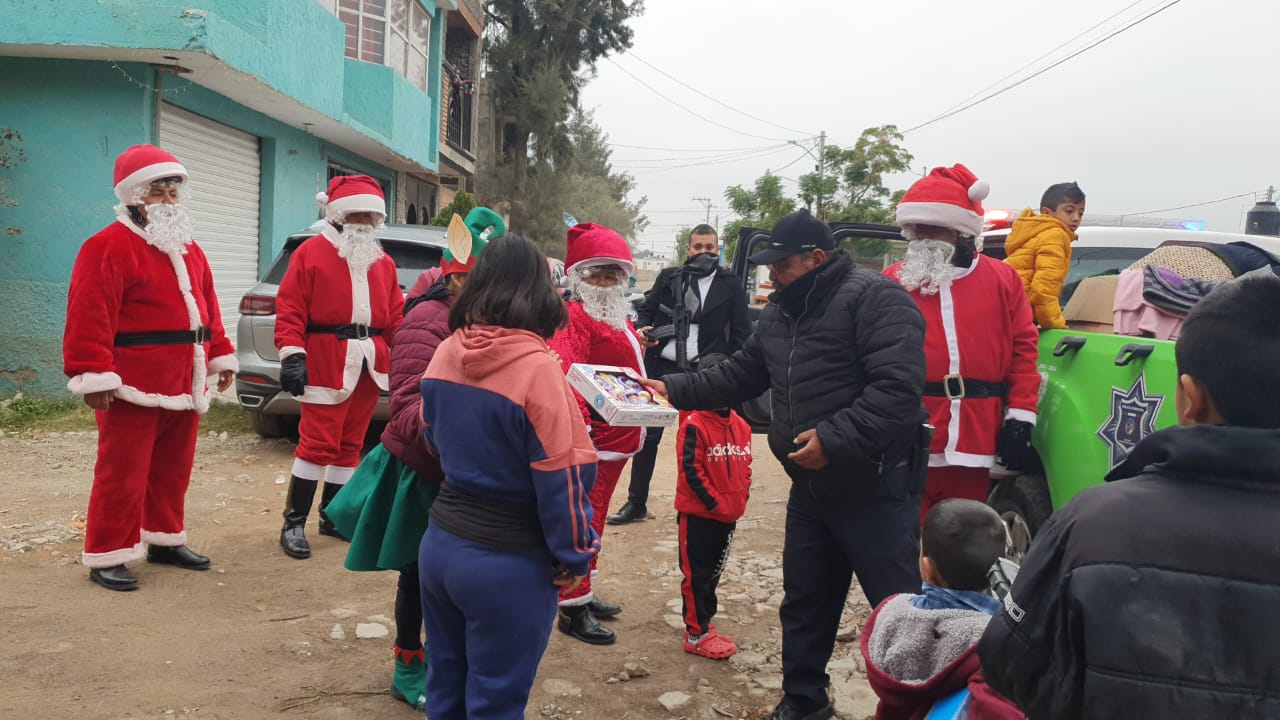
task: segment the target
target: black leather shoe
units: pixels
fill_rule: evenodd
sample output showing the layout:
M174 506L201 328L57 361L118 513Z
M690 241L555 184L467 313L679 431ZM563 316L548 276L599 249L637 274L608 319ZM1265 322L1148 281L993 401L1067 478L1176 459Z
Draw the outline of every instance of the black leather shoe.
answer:
M148 563L167 564L190 570L208 570L211 565L210 559L193 551L185 545L168 547L151 545L148 549L147 559Z
M606 521L608 524L617 525L627 524L648 518L647 505L635 503L628 501L617 513L607 516Z
M90 569L89 576L91 581L105 588L116 591L129 591L136 590L139 586L138 578L127 568L123 565L111 566L113 567Z
M330 502L344 486L339 484L326 482L323 486L321 502L319 508L319 514L318 531L320 535L336 538L345 542L351 541L339 532L325 512Z
M305 537L303 526L287 527L281 531L280 544L285 553L289 556L296 559L307 559L311 557L311 550L308 542Z
M562 606L559 611L557 627L560 631L585 643L596 645L610 645L616 643L616 636L612 631L600 624L587 605Z
M623 611L619 604L608 603L594 598L587 606L593 616L599 619L610 619L617 616Z
M763 720L828 720L835 717L834 707L829 702L825 707L806 713L796 709L783 700L770 715L766 716Z

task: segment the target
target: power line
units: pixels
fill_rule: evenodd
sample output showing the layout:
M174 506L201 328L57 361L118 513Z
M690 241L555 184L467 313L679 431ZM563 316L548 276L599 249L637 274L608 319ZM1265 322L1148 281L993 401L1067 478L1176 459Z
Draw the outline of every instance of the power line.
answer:
M769 173L775 175L779 172L783 171L792 166L809 155L807 152L796 158L796 159L777 169L777 171L772 171Z
M669 152L728 153L753 150L758 149L763 146L743 148L682 148L662 147L642 146L608 142L605 144L611 147L652 151Z
M1256 193L1252 191L1227 197L1209 201L1156 210L1150 210L1141 212L1123 213L1122 216L1129 216L1146 215L1163 213L1215 204L1245 197L1256 198Z
M944 112L948 112L988 91L1069 45L1137 5L1141 4L1142 0L1134 0L1136 1L1107 17L1099 22L1052 49L988 85L947 108Z
M647 89L676 107L708 123L732 132L749 137L778 142L786 142L788 139L764 136L735 129L724 124L706 117L688 108L657 90L609 56L605 56L605 59Z
M766 150L778 147L778 145L770 145L736 151L725 152L709 155L660 158L640 158L619 160L610 158L612 163L623 164L636 164L653 163L675 161L691 161L696 160L719 159L746 152L754 152Z
M925 122L902 131L903 136L965 111L1003 94L1053 69L1143 22L1178 4L1182 0L1171 0L1171 1L1140 18L1088 45L1012 84L952 111L945 113Z
M647 175L685 168L724 164L758 159L776 154L787 149L790 146L782 145L766 152L759 153L721 160L670 166L659 168L646 168L638 172L632 174L636 175Z
M746 112L719 100L657 67L629 50L626 54L662 75L706 99L740 115L764 124L792 133L803 135L811 134L805 132L777 124Z

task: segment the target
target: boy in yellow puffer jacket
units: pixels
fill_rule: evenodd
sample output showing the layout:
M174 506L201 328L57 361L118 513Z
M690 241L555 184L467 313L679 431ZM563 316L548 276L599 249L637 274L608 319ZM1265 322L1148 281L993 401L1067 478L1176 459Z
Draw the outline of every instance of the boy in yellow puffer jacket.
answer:
M1037 324L1044 329L1058 329L1066 327L1059 300L1069 269L1071 254L1071 244L1077 237L1076 233L1085 210L1085 194L1075 182L1051 185L1042 196L1041 211L1038 215L1028 207L1015 222L1005 242L1006 262L1018 271L1032 306Z

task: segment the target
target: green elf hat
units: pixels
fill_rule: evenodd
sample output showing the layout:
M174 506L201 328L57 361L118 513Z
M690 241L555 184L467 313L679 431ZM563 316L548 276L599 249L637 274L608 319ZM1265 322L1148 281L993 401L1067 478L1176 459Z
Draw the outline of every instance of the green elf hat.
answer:
M465 220L455 213L452 218L446 234L447 245L441 265L444 276L459 273L469 273L475 264L476 258L483 250L489 240L503 236L506 232L505 223L500 215L487 207L476 207L469 212Z

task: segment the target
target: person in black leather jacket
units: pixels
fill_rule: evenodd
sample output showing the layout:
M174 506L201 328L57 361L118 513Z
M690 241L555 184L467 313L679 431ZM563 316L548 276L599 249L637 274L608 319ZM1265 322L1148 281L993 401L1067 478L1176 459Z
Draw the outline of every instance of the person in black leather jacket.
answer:
M1084 490L1052 516L1034 541L1000 615L993 619L978 646L983 672L989 685L1013 700L1031 718L1280 718L1280 679L1276 659L1280 638L1280 554L1275 521L1280 513L1280 347L1280 278L1267 272L1222 285L1192 309L1176 343L1178 426L1145 437L1101 485ZM1165 396L1145 394L1136 399L1144 412L1157 413ZM1116 413L1134 413L1132 398L1121 408L1121 389L1112 395Z
M872 606L892 594L918 590L918 516L922 479L908 462L921 421L925 368L924 319L908 293L892 280L856 266L848 255L836 249L830 228L803 210L779 220L767 248L749 258L756 265L769 265L776 291L762 311L755 331L729 360L699 373L669 375L649 383L681 409L709 409L738 403L772 390L770 448L793 481L788 507L783 557L785 597L780 611L783 633L783 701L767 720L823 720L834 715L825 690L830 682L825 670L854 573Z

